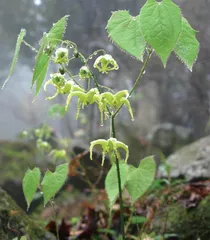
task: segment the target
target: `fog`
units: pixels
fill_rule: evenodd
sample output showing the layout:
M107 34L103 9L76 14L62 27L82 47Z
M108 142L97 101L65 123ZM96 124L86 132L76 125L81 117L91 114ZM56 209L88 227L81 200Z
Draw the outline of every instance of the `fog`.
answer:
M170 57L165 71L157 56L153 56L140 85L136 92L135 99L132 103L134 109L136 121L131 123L125 110L117 120L129 125L131 129L135 129L135 134L139 136L147 135L153 126L160 123L167 122L185 127L192 130L195 139L208 134L210 81L210 17L209 13L210 1L206 0L176 0L183 10L182 11L194 28L199 31L198 36L201 45L199 57L195 65L192 73L174 56ZM65 38L76 42L79 48L86 56L99 48L104 48L114 56L118 62L120 67L119 71L104 77L99 75L100 81L116 90L126 88L130 89L138 74L141 63L127 56L109 41L105 28L112 11L119 9L128 9L134 15L138 14L140 8L146 1L128 0L105 0L43 0L0 0L0 45L1 49L0 62L0 84L2 85L8 74L14 51L17 35L22 27L27 30L26 40L36 48L43 32L49 30L53 22L57 21L66 14L70 14ZM51 124L62 137L75 137L80 129L85 130L90 137L98 134L102 131L99 122L99 115L96 109L90 108L84 112L89 120L88 126L84 126L81 122L77 123L75 119L75 113L76 107L74 102L70 111L65 119L57 118L53 119L48 116L49 106L55 103L65 103L61 97L52 101L45 101L46 94L42 90L33 103L35 93L31 90L32 72L35 56L33 52L23 45L15 71L5 88L0 91L0 139L15 139L20 131L36 127L45 122ZM72 71L76 73L79 66L76 62L72 67ZM49 73L54 70L50 68Z

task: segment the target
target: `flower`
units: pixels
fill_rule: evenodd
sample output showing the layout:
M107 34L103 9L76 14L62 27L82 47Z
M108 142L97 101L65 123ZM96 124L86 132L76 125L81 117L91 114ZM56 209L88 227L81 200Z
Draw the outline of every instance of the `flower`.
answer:
M100 56L96 59L94 64L94 68L97 68L99 72L105 73L108 74L108 72L114 70L118 70L119 68L118 64L117 63L113 58L111 55L107 54Z
M68 49L66 48L58 48L55 53L55 63L63 64L67 64L69 60L68 59Z
M61 87L65 85L65 78L62 74L58 73L53 73L55 74L51 74L50 76L53 84L57 86L57 87Z

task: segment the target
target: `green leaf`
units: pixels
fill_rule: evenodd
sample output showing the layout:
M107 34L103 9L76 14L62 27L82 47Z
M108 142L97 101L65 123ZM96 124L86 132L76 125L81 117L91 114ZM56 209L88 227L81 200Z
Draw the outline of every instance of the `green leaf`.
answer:
M134 170L133 166L132 168L129 168L128 176L126 185L126 189L127 189L131 197L133 203L140 197L144 194L149 187L153 181L155 176L156 169L156 165L154 160L152 156L148 157L144 158L146 159L141 160L139 167Z
M33 77L33 82L35 79L36 83L36 96L39 92L41 87L47 73L48 67L50 62L50 58L43 52L38 56L34 72Z
M14 70L18 59L18 54L19 56L20 49L23 39L24 38L26 34L26 30L25 29L21 29L20 34L19 34L17 39L15 51L12 63L10 69L8 76L2 87L2 90L6 84L11 76Z
M22 184L23 186L23 192L26 199L26 201L29 209L32 200L34 196L39 185L40 181L41 174L39 168L35 168L32 170L28 169L24 176Z
M180 36L176 45L174 49L175 54L176 54L181 61L185 63L188 68L192 71L192 68L195 61L197 57L199 50L199 43L196 38L196 31L193 29L185 18L182 18L182 30Z
M134 17L129 14L129 12L124 10L125 11L119 11L113 12L111 17L109 20L106 28L112 41L121 49L129 54L134 57L141 61L143 60L143 55L146 45L146 43L142 34L140 26L140 21L139 16Z
M55 23L49 32L50 33L45 33L40 41L40 47L38 53L36 57L36 60L32 82L32 87L36 81L36 96L39 92L41 87L47 73L48 68L50 61L51 54L53 53L58 44L62 41L65 31L67 23L68 16L64 16L64 17L60 19L57 23ZM47 55L44 51L47 46L49 52Z
M142 8L140 12L140 20L142 32L145 39L151 46L156 52L161 59L165 68L167 60L173 50L176 44L181 31L182 16L179 7L170 0L163 0L160 2L153 0L147 0L146 4Z
M22 240L27 240L26 236L23 236L19 239ZM13 238L13 240L18 240L17 236L16 238Z
M46 33L45 33L39 43L40 45L40 47L35 59L36 59L33 76L32 83L32 87L36 80L38 82L43 82L46 75L50 60L50 58L44 51L45 47L46 47L48 42L47 41ZM42 68L42 67L44 63L44 68Z
M19 239L22 240L27 240L26 236L23 236Z
M55 47L60 43L63 38L63 36L65 32L67 24L67 22L69 15L67 15L65 16L58 21L57 23L53 24L53 26L49 32L46 36L48 41L48 43L52 44L53 47Z
M119 193L118 181L117 174L117 169L116 164L113 164L106 177L105 182L105 188L110 201L110 205L112 206L114 204L117 197ZM121 184L121 189L123 189L125 185L127 177L128 167L128 166L126 163L122 162L121 161L119 166L120 166Z
M131 219L131 224L142 224L146 222L147 222L147 218L143 216L133 216Z
M68 171L68 163L57 166L55 171L54 173L49 170L47 170L41 184L43 194L44 198L44 205L46 205L49 200L53 198L63 185L64 184L67 177Z

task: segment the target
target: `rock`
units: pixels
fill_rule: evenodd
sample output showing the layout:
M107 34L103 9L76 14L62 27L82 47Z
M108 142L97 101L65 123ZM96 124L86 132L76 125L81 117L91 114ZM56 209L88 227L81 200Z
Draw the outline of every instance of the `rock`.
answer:
M165 122L167 123L162 123L158 125L156 125L148 135L148 141L154 146L158 148L167 156L169 155L176 150L181 147L192 142L193 138L192 137L192 133L190 129L177 125L175 125L171 123Z
M32 167L35 157L35 148L30 144L19 141L12 141L14 142L6 141L0 141L0 163L2 167L0 169L0 185L4 183L4 181L10 180L12 179L21 181L28 167Z
M0 187L6 191L16 202L23 209L27 208L25 199L23 194L22 187L22 180L26 171L30 167L31 169L34 165L35 157L35 148L31 144L19 141L12 141L14 142L6 141L0 141L0 165L2 166L0 169Z
M9 240L13 239L13 238L25 235L29 236L31 240L35 239L44 240L54 239L53 237L46 232L45 233L44 227L35 221L29 218L23 211L5 191L0 188L0 239Z
M209 207L210 201L210 197L208 196L201 201L197 207L191 209L187 209L179 203L166 203L164 208L159 209L156 213L155 218L153 222L153 231L159 234L164 228L164 233L171 234L176 234L178 240L210 240L210 231L209 227L210 215Z
M188 180L197 179L208 179L210 176L210 136L207 136L188 145L175 152L175 153L169 156L166 161L171 167L171 177L176 178L183 176ZM166 176L165 173L159 171L159 176Z

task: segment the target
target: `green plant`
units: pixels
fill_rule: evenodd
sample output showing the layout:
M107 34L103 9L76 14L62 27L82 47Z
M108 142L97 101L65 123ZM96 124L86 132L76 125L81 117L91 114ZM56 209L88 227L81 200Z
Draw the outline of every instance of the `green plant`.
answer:
M125 240L123 208L123 200L122 191L126 188L131 197L132 204L145 193L154 179L156 169L154 160L152 156L146 158L141 161L138 168L128 165L127 162L129 150L125 144L117 140L115 128L115 118L123 106L126 106L133 121L133 114L129 99L143 75L149 60L154 52L159 56L165 68L170 55L173 51L181 61L191 70L198 54L199 48L199 44L195 36L196 31L194 31L186 19L182 17L179 7L170 0L163 0L160 2L153 0L147 0L145 4L141 9L139 15L135 17L131 16L128 11L117 11L113 13L107 24L107 29L110 39L122 50L143 63L141 70L131 90L126 89L116 93L109 91L103 92L109 88L100 85L92 71L88 61L97 55L101 53L96 59L93 67L103 74L107 74L111 71L120 69L117 63L112 56L101 49L86 57L79 51L76 44L68 40L63 40L63 36L67 23L68 16L63 17L54 25L48 33L45 33L40 41L39 49L37 50L25 42L24 38L26 31L22 29L18 38L14 57L8 78L10 77L14 69L22 43L24 43L37 53L32 82L32 86L36 83L36 95L38 94L43 84L48 68L50 61L59 66L58 72L51 74L51 79L44 84L44 90L47 90L47 85L52 84L55 88L56 92L53 96L46 99L50 100L54 98L59 94L67 95L65 110L67 111L73 97L78 98L78 104L76 118L78 118L81 109L90 104L97 104L101 117L101 126L107 118L110 120L110 135L109 139L99 139L90 143L90 157L92 160L92 149L97 144L101 145L103 151L102 166L107 152L114 155L115 160L106 178L105 185L111 208L119 195L121 214L121 237ZM27 171L23 181L23 187L25 196L29 207L37 189L39 186L44 196L44 204L51 200L64 183L67 175L68 164L62 164L57 167L54 173L48 170L45 174L40 185L41 174L39 169L35 168ZM68 68L69 63L76 58L81 60L82 66L79 71L77 76L73 76ZM40 139L37 143L37 147L42 148L47 151L51 150L48 144ZM125 161L122 161L121 155L117 148L125 149L126 154ZM86 90L77 78L88 81L88 87ZM95 84L95 88L90 89L89 84L92 79Z
M27 237L25 236L23 236L19 239L22 240L27 240ZM18 240L18 238L14 238L13 240Z

